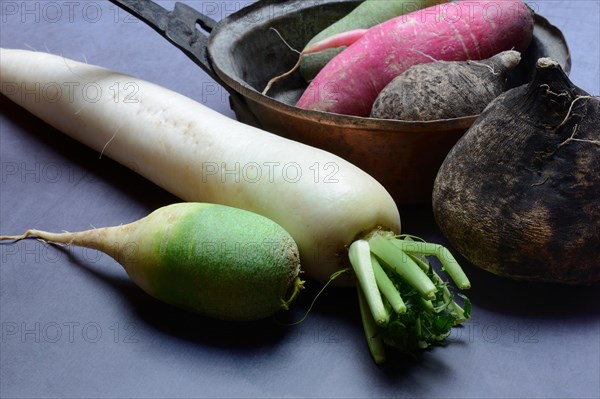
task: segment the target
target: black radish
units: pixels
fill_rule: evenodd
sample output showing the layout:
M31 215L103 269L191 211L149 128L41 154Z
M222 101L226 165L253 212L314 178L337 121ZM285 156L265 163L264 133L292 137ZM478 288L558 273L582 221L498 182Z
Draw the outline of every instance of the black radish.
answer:
M537 61L536 74L530 83L505 92L490 104L451 151L442 165L434 185L433 208L436 220L443 233L460 253L474 264L495 274L521 280L575 284L600 282L600 100L573 85L558 63L546 57Z
M479 115L491 101L505 90L508 73L519 64L521 57L519 51L507 50L482 61L437 61L413 66L397 77L384 88L377 98L371 111L371 117L385 119L409 120L422 121Z

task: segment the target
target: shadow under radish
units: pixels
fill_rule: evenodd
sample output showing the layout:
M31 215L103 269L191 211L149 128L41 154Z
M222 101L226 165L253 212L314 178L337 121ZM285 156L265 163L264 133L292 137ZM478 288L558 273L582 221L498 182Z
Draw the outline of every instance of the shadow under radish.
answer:
M219 320L210 318L169 305L154 298L145 292L131 281L128 277L113 272L100 270L84 261L64 247L56 246L57 250L62 251L72 265L83 271L110 289L107 295L118 295L128 303L136 323L152 330L152 334L159 334L189 342L217 347L256 349L262 347L271 347L283 339L289 329L282 324L279 315L259 321L237 322Z

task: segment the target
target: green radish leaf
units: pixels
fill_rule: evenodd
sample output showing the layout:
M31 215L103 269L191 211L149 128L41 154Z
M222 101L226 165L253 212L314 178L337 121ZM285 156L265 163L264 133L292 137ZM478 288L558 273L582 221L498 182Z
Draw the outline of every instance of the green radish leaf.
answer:
M385 344L394 348L403 353L414 355L421 350L443 342L449 335L453 327L470 317L471 309L471 304L466 296L459 294L463 300L465 309L462 313L453 304L452 297L448 297L447 293L449 289L448 283L434 277L435 270L429 264L427 274L435 284L437 289L435 297L431 301L434 310L426 308L421 296L415 289L394 273L388 272L388 275L400 293L406 305L406 312L401 314L393 313L387 326L380 328L379 333Z

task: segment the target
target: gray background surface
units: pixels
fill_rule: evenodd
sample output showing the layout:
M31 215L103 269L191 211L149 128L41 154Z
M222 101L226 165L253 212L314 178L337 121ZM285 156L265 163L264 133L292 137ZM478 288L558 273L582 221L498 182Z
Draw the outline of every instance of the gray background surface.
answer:
M474 303L473 319L452 333L446 346L427 351L418 360L395 357L380 368L372 363L363 336L353 289L327 289L304 324L286 328L279 324L301 318L318 287L313 284L290 313L261 323L229 324L195 317L156 302L132 284L115 260L96 252L75 248L60 250L32 240L11 245L0 245L0 396L6 398L69 397L75 398L152 397L339 397L518 398L600 398L600 297L598 286L574 288L517 283L494 277L463 263L475 287L469 294ZM31 227L53 230L73 230L125 223L177 199L124 168L60 134L2 97L0 101L0 234L15 234ZM171 88L232 117L226 92L176 49L148 27L104 1L0 1L0 46L37 49L112 68ZM600 3L596 1L540 1L528 3L563 31L570 46L573 63L571 77L575 83L597 97L600 92ZM430 240L444 243L427 206L402 207L404 230ZM242 7L249 1L184 1L218 20ZM160 2L171 9L173 1Z

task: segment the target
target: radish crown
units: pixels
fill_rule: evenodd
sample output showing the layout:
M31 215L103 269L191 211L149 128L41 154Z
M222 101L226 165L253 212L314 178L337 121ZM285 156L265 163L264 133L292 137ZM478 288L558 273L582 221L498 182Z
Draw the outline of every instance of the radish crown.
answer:
M427 260L426 256L435 256L440 262L444 271L448 274L459 289L470 289L470 281L456 260L448 250L441 245L412 240L411 236L396 236L391 233L378 231L366 238L355 242L349 247L349 258L357 278L361 316L368 344L374 361L379 364L385 361L385 345L390 346L406 353L414 353L442 341L449 335L451 328L469 319L471 312L471 304L466 296L460 295L464 303L464 309L455 301L448 284L442 280Z

